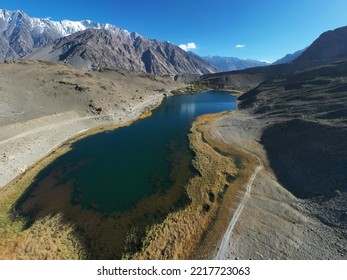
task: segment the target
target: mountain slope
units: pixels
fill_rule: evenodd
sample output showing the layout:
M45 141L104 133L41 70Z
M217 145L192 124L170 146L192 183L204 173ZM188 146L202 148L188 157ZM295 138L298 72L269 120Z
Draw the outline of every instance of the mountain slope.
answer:
M90 29L78 32L66 37L61 38L46 46L36 50L24 58L54 61L62 61L70 64L76 67L91 70L95 70L99 68L120 68L140 72L145 72L162 75L169 74L196 74L211 73L217 71L213 67L209 65L200 58L192 53L188 53L178 47L166 42L144 38L136 33L115 33L109 30L103 30Z
M209 56L204 56L206 57L201 57L207 62L215 67L222 72L237 70L242 70L248 68L260 66L265 66L269 65L269 63L262 61L252 60L250 59L244 60L234 57Z
M273 65L282 64L290 63L291 62L300 56L306 49L307 48L300 50L299 50L293 53L288 54L283 57L280 59L279 59L273 63L272 63Z
M308 62L318 62L322 63L329 62L340 59L347 58L347 26L339 28L332 31L328 31L320 35L320 37L314 41L308 49L300 56L293 61L297 63Z

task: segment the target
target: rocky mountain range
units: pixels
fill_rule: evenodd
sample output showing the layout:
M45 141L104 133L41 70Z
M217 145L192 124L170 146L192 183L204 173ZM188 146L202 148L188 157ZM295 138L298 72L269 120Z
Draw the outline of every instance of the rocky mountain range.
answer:
M204 56L206 57L201 57L207 62L215 67L221 72L231 71L236 70L242 70L248 68L260 66L266 66L270 64L268 62L249 59L244 60L234 57L209 56Z
M43 47L24 57L30 59L37 59L51 61L62 61L70 64L76 67L90 70L94 70L100 68L119 68L139 72L144 72L162 75L171 74L199 74L216 72L216 69L208 64L199 57L191 53L186 52L180 48L167 42L158 41L145 38L136 33L117 33L107 30L87 29L59 39Z
M21 11L10 11L0 9L0 61L22 58L65 62L77 67L92 70L100 68L120 68L133 71L151 73L161 75L197 75L236 70L240 70L252 67L256 68L249 70L243 70L248 74L258 73L269 75L285 74L312 66L318 65L347 57L347 26L324 33L306 49L288 55L268 67L256 67L257 66L266 66L268 63L252 60L241 60L237 58L212 56L202 58L191 52L186 52L179 47L167 42L146 38L135 32L131 33L110 24L103 24L87 20L79 21L71 21L67 20L55 21L48 19L33 18Z
M101 67L112 68L121 68L134 71L141 71L160 75L171 74L200 74L217 72L216 68L210 65L199 57L168 42L163 42L146 38L134 32L132 33L109 24L102 24L86 20L77 22L65 20L59 22L48 19L31 18L22 11L14 11L0 10L0 60L24 58L54 61L63 61L72 65L90 70L94 70Z

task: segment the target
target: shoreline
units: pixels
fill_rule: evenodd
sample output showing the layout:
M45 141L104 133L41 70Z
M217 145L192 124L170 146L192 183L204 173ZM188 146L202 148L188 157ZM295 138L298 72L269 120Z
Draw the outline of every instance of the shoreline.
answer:
M238 175L235 180L231 183L230 187L226 192L220 205L215 217L211 221L199 244L190 257L190 259L207 259L211 260L215 258L216 251L218 251L219 245L230 224L226 221L230 221L236 212L237 208L240 204L242 199L239 195L245 193L245 186L249 180L253 171L257 165L257 161L252 154L229 143L224 142L213 134L211 130L218 119L235 114L237 110L230 112L225 112L209 115L208 120L199 123L200 127L199 128L203 135L203 141L213 148L215 152L224 156L239 159L241 158L245 162L243 167L238 165L237 169Z
M150 116L152 111L161 104L163 98L161 98L159 103L157 99L155 99L156 102L151 101L151 106L140 106L140 108L144 108L145 112L140 111L137 107L138 116L125 122L116 124L103 121L103 125L98 122L92 123L89 129L85 128L82 132L79 132L70 137L49 150L48 154L41 158L24 171L23 169L23 174L18 175L1 189L2 194L10 193L10 195L3 195L0 200L2 214L11 211L11 204L24 193L27 188L33 181L36 175L41 170L57 158L69 151L71 148L71 144L81 139L100 132L117 129L117 128L129 125L139 120ZM19 227L24 227L25 221L20 219L16 222L23 224ZM194 207L201 207L203 203L200 203ZM182 256L188 257L190 251ZM22 137L14 137L13 139L22 139ZM13 199L5 199L9 196ZM25 135L23 137L30 136L31 134ZM16 230L21 232L21 228ZM41 133L42 129L37 131ZM193 245L190 250L194 249Z
M163 99L156 98L145 104L145 106L137 106L137 115L134 119L129 116L129 120L119 123L115 123L111 121L102 123L98 122L92 122L90 126L83 131L79 131L55 146L50 148L46 154L27 168L4 185L0 190L0 224L2 224L0 231L1 238L0 243L2 250L0 254L0 259L46 259L47 255L40 256L41 252L40 245L40 235L32 239L36 235L35 228L39 228L39 231L45 232L47 241L50 247L54 247L56 242L61 243L59 253L52 252L51 259L84 259L85 251L82 242L79 238L74 225L69 222L63 222L64 218L63 213L59 213L55 215L37 219L31 228L26 229L27 220L19 216L13 219L13 215L16 215L13 205L25 192L35 179L36 175L43 169L56 159L71 150L71 145L77 141L91 135L110 130L114 130L121 127L128 126L137 121L146 118L150 116L152 111L160 105ZM61 236L65 236L54 241L50 236L49 227L54 231L61 231ZM31 251L36 252L33 257L28 256L24 253L25 249L18 251L18 247L30 248ZM48 224L54 224L53 228ZM19 137L20 140L24 138Z
M146 246L139 253L134 256L135 259L143 259L147 260L152 259L162 260L169 259L195 259L198 255L199 248L206 248L206 242L205 237L211 226L216 224L216 219L223 224L223 220L220 217L220 203L224 204L243 184L247 180L248 174L252 165L241 153L233 150L233 156L225 155L217 151L218 145L212 145L206 140L204 126L212 120L225 114L225 112L199 116L193 123L189 137L190 141L190 148L195 154L193 161L193 166L197 171L197 175L190 179L186 187L187 194L190 202L184 209L172 213L160 224L151 229L145 241ZM237 168L237 164L244 165L244 169ZM211 244L211 251L215 248L214 244ZM211 240L217 241L215 236ZM224 226L222 225L219 230Z

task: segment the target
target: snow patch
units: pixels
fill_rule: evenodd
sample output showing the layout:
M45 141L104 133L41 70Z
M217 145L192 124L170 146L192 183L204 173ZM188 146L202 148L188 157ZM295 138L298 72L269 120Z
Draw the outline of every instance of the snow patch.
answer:
M45 33L49 34L53 34L57 38L67 36L77 32L85 30L90 28L99 29L103 29L108 30L116 34L126 34L130 37L130 33L126 30L121 29L115 26L108 23L103 24L89 20L75 21L68 20L54 21L49 18L34 18L28 16L31 26L31 31L35 33L41 34ZM23 15L25 13L21 11L16 11L14 12L2 9L0 9L0 19L3 19L6 23L0 31L2 32L7 30L11 25L11 19L14 15L19 13Z
M85 30L87 28L80 22L76 22L67 20L63 20L59 22L61 23L61 24L60 28L59 28L63 35L66 36L76 32Z

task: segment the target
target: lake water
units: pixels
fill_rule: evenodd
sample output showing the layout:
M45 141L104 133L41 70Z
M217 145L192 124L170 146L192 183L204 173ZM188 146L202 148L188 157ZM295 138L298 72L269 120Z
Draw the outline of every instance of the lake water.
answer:
M208 92L197 94L175 96L164 99L162 105L153 111L152 116L138 121L127 127L90 136L73 144L71 151L56 160L37 175L36 184L53 174L59 186L73 181L73 187L71 203L106 214L125 211L135 206L142 199L151 195L165 193L175 182L181 176L191 177L193 173L192 168L189 172L185 172L184 162L189 162L188 169L193 156L189 149L188 135L192 122L200 115L236 109L236 98L225 92ZM53 172L60 169L62 172Z

